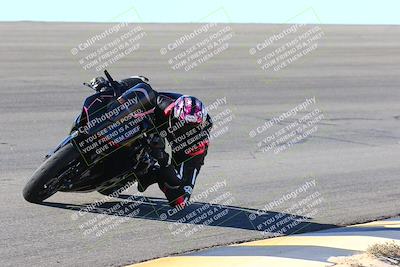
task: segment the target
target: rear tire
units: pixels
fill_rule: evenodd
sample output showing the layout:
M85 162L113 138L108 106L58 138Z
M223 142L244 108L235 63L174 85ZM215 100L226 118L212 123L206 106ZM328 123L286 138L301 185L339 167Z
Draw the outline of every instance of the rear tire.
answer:
M57 177L64 171L72 161L76 160L79 156L78 152L71 143L69 143L57 151L46 160L34 173L28 182L25 186L23 190L23 196L26 201L33 203L41 203L41 202L57 192L58 188L52 190L48 189L46 193L45 185L53 179Z

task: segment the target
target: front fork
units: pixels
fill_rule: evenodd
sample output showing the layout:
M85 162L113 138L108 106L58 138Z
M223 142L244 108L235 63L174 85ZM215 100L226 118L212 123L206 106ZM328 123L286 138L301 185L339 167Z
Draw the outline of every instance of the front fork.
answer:
M70 133L70 135L63 139L56 148L50 151L45 155L45 159L49 158L50 156L63 147L67 144L71 142L71 140L77 136L78 135L78 131L74 131Z

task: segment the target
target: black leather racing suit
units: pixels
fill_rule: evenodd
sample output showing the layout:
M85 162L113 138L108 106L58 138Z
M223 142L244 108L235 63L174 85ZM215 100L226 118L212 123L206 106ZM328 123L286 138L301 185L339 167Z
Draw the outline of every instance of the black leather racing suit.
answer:
M209 143L209 133L212 127L212 122L209 114L203 125L195 127L192 125L174 120L171 115L172 114L175 100L182 94L172 93L163 93L153 90L150 85L146 83L133 80L125 79L120 82L125 88L129 88L120 96L123 98L129 94L131 90L135 90L142 88L155 91L156 99L153 104L154 108L150 117L155 127L151 134L150 139L151 154L158 162L161 167L151 171L144 177L140 177L138 187L140 191L144 191L148 186L154 183L158 183L159 187L165 194L171 206L182 205L188 201L192 193L198 175L206 157ZM169 142L172 152L172 156L170 160L168 155L165 150L166 146L165 138Z

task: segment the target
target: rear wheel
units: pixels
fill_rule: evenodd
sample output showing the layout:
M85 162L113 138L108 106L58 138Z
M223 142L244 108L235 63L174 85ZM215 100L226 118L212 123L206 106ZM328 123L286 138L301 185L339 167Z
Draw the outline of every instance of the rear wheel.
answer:
M34 203L41 203L41 202L57 192L60 186L63 181L63 177L66 172L68 172L72 165L78 160L79 156L78 152L71 143L69 143L57 151L52 155L37 169L23 189L23 197L28 201Z

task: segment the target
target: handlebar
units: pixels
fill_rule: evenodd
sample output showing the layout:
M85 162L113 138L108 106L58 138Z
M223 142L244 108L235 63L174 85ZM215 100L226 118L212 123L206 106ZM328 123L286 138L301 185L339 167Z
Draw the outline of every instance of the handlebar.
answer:
M107 79L112 87L114 91L115 96L119 96L121 95L120 84L117 82L113 80L113 79L107 70L104 70L104 73Z
M110 83L114 82L113 78L111 76L107 70L104 70L104 73L107 79Z

